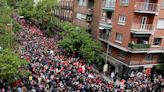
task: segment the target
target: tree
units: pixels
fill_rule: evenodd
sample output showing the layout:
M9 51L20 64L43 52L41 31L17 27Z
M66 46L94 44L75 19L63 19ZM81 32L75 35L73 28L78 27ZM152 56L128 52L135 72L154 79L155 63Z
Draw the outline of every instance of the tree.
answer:
M51 35L52 31L52 29L55 25L57 22L56 23L57 18L54 15L54 10L56 9L56 5L58 4L57 0L41 0L36 4L34 4L34 0L17 0L10 2L10 5L15 5L16 9L18 12L18 14L25 17L26 21L32 22L36 25L40 27L42 31L43 31L49 35Z
M16 35L12 34L12 32L6 32L2 34L0 34L0 46L4 48L16 49L15 48L15 47L17 44L16 39L15 41L15 36Z
M18 12L17 13L25 18L27 22L31 22L36 25L45 33L49 36L53 36L54 35L54 31L53 31L55 27L59 25L58 24L59 19L54 15L55 11L56 7L57 9L58 1L56 0L41 0L35 4L34 1L36 0L6 0L8 1L8 5L12 7L13 7L14 10Z
M8 82L13 82L13 81L21 76L27 75L26 74L26 66L24 66L28 63L26 61L19 58L19 57L14 51L16 47L17 43L15 39L15 32L19 30L20 30L20 25L13 20L11 16L13 11L8 5L7 1L5 0L0 0L0 10L1 14L0 19L0 45L1 49L0 54L0 80L8 80Z
M7 0L7 2L8 6L14 10L15 11L19 11L16 13L19 13L21 15L27 15L28 16L30 11L34 10L33 9L34 4L34 0Z
M11 10L7 5L7 2L4 0L0 0L0 14L1 12L0 21L0 31L1 33L5 31L6 29L7 31L7 24L11 22L10 14Z
M42 30L43 31L49 35L51 36L52 35L48 33L52 33L52 30L51 30L55 25L57 19L56 18L54 15L54 10L56 9L57 1L58 0L43 0L39 2L38 3L34 8L34 13L32 17L31 15L31 20L34 21L35 24L40 24L40 27Z
M63 30L60 34L63 38L62 40L58 42L59 46L60 47L69 53L73 53L74 52L80 57L84 58L90 63L94 62L99 61L103 58L102 57L98 51L99 49L100 51L101 47L100 43L93 40L90 35L86 30L86 29L78 27L70 23L66 22L61 26L63 26Z
M7 5L7 1L5 0L0 0L0 4L2 4L0 7L1 16L0 17L0 46L4 48L13 48L13 50L16 45L16 41L15 39L14 32L15 32L19 30L20 30L21 26L20 28L20 25L13 20L10 15L12 14L12 9Z
M164 75L164 64L159 64L157 67L159 71L157 72L160 74Z
M4 49L0 54L0 80L8 80L8 82L12 82L17 79L21 77L25 77L23 76L27 75L26 65L29 64L24 60L19 58L19 56L11 50L9 49Z

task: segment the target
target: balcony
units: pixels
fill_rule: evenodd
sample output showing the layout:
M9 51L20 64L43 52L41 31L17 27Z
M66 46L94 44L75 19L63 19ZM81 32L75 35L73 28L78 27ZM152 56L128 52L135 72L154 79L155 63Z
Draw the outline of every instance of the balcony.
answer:
M158 13L160 9L160 5L155 3L139 2L136 2L135 7L135 12L138 13L143 13L154 14L158 15Z
M144 25L138 24L133 24L131 28L131 32L135 34L152 34L155 29L154 25L152 24L142 24Z
M134 51L145 51L149 50L150 46L150 44L145 44L141 43L137 44L139 43L129 43L128 46L129 50Z
M113 11L115 7L115 2L113 2L105 0L106 1L104 1L102 6L104 7L101 7L105 10L109 10Z
M65 21L67 21L72 22L72 18L70 17L62 17L61 19Z
M110 36L104 33L100 33L100 34L99 38L104 40L107 41L108 41L109 37Z
M88 15L92 15L94 11L94 9L92 8L85 7L81 6L77 6L75 11L79 13L85 14Z
M89 23L85 22L87 21L83 19L81 19L75 18L77 19L73 19L73 23L78 26L83 27L87 29L89 29Z
M112 20L108 18L101 18L100 22L100 26L106 27L109 28L113 27L112 26Z
M110 32L109 30L103 29L101 30L100 28L99 32L100 30L99 37L100 40L105 42L108 43Z
M61 1L60 4L61 8L64 9L73 9L73 2L71 1Z

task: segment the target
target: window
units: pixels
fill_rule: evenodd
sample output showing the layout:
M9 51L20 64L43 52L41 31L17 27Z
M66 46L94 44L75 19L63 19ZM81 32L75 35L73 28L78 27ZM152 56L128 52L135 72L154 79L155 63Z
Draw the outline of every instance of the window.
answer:
M104 0L104 7L109 7L114 8L115 6L115 4L116 0Z
M72 17L72 11L70 11L70 15L69 15L71 19Z
M153 59L153 55L152 54L148 54L145 56L145 60L148 61L152 61Z
M120 59L125 59L126 55L126 52L122 51L120 51L118 55Z
M86 15L79 13L77 13L76 18L81 20L85 20L86 19Z
M164 9L164 0L162 0L162 3L161 8Z
M116 33L116 39L115 37L116 42L121 43L122 43L123 37L124 36L120 33Z
M105 29L101 29L100 32L100 38L102 38L104 40L108 41L109 39L109 30Z
M64 13L64 18L68 17L67 16L67 11L65 9L63 13Z
M162 38L155 38L153 44L154 45L161 45Z
M120 0L120 6L128 6L129 2L129 0Z
M78 0L79 6L82 6L83 4L83 0Z
M123 25L125 25L126 19L127 18L123 15L120 15L119 17L118 24Z
M59 16L59 10L57 9L55 9L55 15Z
M87 0L78 0L79 6L87 6Z
M66 13L66 17L69 18L70 17L69 14L70 13L67 9Z
M157 24L157 28L160 29L164 29L164 19L159 19Z

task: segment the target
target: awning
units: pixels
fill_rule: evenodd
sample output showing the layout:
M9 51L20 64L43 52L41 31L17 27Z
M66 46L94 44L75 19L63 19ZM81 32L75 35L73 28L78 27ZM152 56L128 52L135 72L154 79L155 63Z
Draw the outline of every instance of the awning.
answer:
M100 30L103 30L105 28L103 27L99 27Z
M103 10L111 12L114 12L114 8L103 8Z
M99 29L103 30L104 29L112 29L112 27L107 25L100 24Z
M151 35L147 34L133 34L133 37L149 37Z

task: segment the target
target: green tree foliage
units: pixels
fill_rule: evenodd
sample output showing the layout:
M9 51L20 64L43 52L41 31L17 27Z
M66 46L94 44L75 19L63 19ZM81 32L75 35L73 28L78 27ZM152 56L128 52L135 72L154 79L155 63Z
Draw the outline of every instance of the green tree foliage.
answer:
M10 14L11 10L10 9L7 5L7 2L4 0L0 0L0 14L1 12L0 19L0 31L1 33L5 31L6 29L7 31L7 24L11 22Z
M33 10L34 0L7 0L7 4L13 9L17 11L19 11L17 12L21 15L24 15L29 16L30 12Z
M48 35L52 33L52 30L55 26L57 19L54 15L54 11L56 8L57 2L58 4L57 0L41 0L36 4L34 4L34 0L15 0L11 3L10 1L10 5L15 5L17 12L18 10L19 15L24 16L27 21L30 21L34 23L40 27L42 31L45 31L43 32L48 33ZM7 0L9 1L11 0Z
M60 41L59 42L59 46L69 53L77 52L75 53L79 55L78 56L85 58L89 63L95 62L97 61L99 61L103 58L102 57L98 51L99 49L100 51L101 47L100 43L93 40L90 35L86 30L87 29L80 28L71 24L71 23L66 22L61 26L63 26L63 30L65 30L60 33L60 35L64 38Z
M16 44L15 35L11 32L6 32L2 34L0 34L0 46L4 48L10 48L14 49L17 43Z
M32 17L31 15L31 20L34 21L35 24L39 24L41 29L45 32L48 33L50 32L51 34L52 29L55 25L57 19L54 15L54 10L56 9L57 1L58 0L41 0L34 8L34 13Z
M12 50L8 49L4 49L0 54L0 80L4 80L5 79L9 81L9 82L13 82L14 80L19 78L20 76L22 77L26 76L27 72L25 67L28 63L24 60L20 59L18 55L13 52Z
M159 69L158 73L164 75L164 64L160 64L156 67Z
M0 4L2 4L0 7L1 16L0 17L0 46L4 48L12 48L17 45L16 44L14 33L15 32L19 30L20 30L20 25L13 20L10 15L11 15L12 11L12 10L7 4L6 0L0 0Z
M17 7L19 14L19 15L24 16L25 16L25 18L29 19L33 14L33 9L34 1L32 0L19 0L18 3L18 9Z
M16 79L27 74L26 71L25 67L22 67L28 63L21 59L20 59L18 55L14 53L15 48L17 44L16 40L15 39L15 32L19 30L20 30L20 25L13 20L11 16L13 11L8 5L7 0L0 0L0 14L1 12L0 19L0 49L1 47L0 56L0 80L6 79L7 80L10 82L12 82Z

